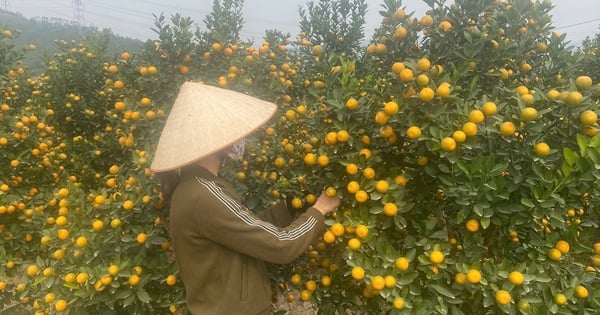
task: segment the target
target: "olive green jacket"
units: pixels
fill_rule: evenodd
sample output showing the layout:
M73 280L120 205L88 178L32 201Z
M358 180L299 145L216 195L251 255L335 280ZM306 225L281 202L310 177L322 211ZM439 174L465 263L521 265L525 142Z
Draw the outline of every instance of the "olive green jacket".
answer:
M202 167L194 166L185 169L171 199L170 230L174 250L179 270L186 292L187 305L191 313L195 315L204 314L209 315L270 314L272 297L270 284L264 262L279 264L288 264L302 254L305 250L324 230L324 217L317 209L310 208L295 220L283 204L272 207L257 215L242 205L232 186L222 178L215 176Z

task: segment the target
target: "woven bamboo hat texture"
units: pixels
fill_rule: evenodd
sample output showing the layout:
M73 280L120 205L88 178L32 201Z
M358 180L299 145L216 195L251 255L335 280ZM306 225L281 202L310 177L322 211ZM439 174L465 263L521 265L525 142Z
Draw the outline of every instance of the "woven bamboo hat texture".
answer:
M151 167L153 172L162 172L176 169L200 160L204 157L228 147L252 132L264 124L273 116L277 109L276 105L241 93L195 82L184 82L170 112L160 137Z

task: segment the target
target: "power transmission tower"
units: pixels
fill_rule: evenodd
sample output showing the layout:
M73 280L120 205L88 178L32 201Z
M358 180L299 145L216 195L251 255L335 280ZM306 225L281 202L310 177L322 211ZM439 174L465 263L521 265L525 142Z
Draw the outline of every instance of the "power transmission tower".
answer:
M73 19L75 23L82 25L84 24L84 14L83 16L84 10L84 6L82 0L74 0L72 1L73 13Z

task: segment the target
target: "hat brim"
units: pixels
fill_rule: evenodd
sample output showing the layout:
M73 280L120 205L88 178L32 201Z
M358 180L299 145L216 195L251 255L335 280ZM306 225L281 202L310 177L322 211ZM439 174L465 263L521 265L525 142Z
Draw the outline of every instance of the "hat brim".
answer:
M151 167L152 172L163 172L173 170L201 160L205 157L225 149L267 123L277 110L277 106L273 103L269 102L238 92L193 82L186 82L182 86L161 134Z

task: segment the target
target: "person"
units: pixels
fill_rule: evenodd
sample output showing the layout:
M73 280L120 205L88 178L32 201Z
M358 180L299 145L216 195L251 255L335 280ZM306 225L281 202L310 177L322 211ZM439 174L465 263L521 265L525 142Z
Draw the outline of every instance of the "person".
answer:
M185 82L181 87L161 134L154 156L151 168L161 182L164 198L170 200L169 231L179 272L185 289L187 306L193 315L272 314L272 293L265 263L286 264L300 256L305 250L325 230L324 217L339 206L340 199L321 194L313 205L303 213L295 216L282 202L259 213L255 213L244 206L232 185L219 175L219 170L224 160L242 146L235 144L268 121L276 111L276 105L238 92L193 82Z

